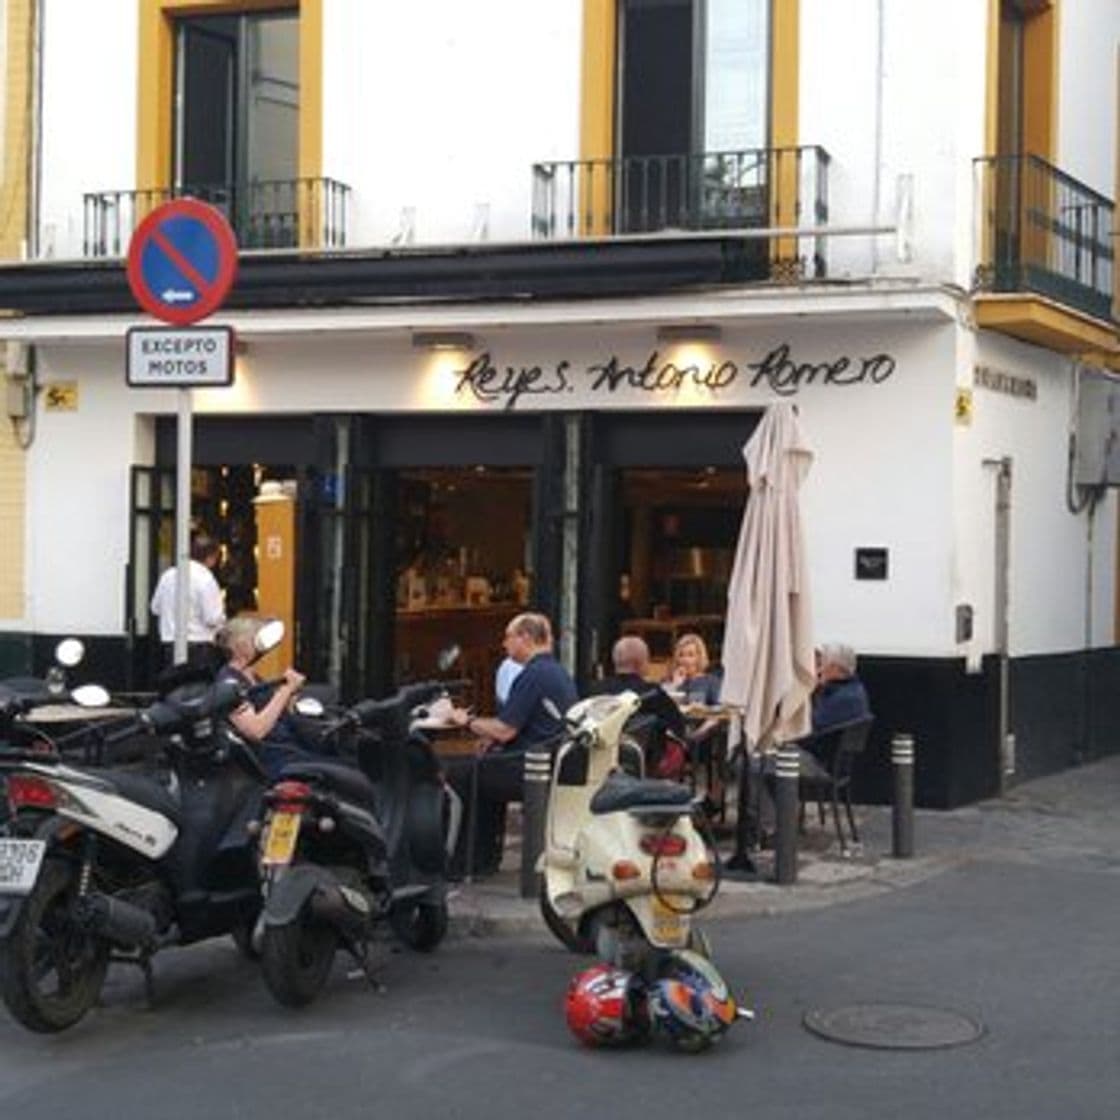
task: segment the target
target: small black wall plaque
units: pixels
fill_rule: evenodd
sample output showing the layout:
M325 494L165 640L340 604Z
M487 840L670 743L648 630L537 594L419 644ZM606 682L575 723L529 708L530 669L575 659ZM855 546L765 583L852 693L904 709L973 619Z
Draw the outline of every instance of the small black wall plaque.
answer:
M857 580L884 580L888 579L889 553L887 548L879 547L861 547L855 549L855 568L854 575Z

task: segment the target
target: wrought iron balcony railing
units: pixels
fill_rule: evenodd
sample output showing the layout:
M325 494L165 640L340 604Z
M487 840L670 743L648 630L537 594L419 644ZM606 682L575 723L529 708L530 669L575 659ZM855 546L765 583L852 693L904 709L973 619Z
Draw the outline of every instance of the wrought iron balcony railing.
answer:
M791 148L757 149L660 156L639 156L540 163L533 165L532 233L535 238L573 238L666 232L674 230L731 230L826 225L828 218L828 153L818 145ZM824 237L810 235L774 238L769 247L761 240L759 249L788 264L799 262L803 273L825 275Z
M1035 155L1014 155L976 158L979 252L975 276L976 289L1002 293L1035 292L1104 320L1112 319L1114 203Z
M156 206L173 198L190 196L212 204L227 216L242 249L295 248L340 248L346 245L350 187L329 178L258 181L241 184L200 184L142 190L96 192L84 195L84 257L93 258L125 256L132 233L141 220Z

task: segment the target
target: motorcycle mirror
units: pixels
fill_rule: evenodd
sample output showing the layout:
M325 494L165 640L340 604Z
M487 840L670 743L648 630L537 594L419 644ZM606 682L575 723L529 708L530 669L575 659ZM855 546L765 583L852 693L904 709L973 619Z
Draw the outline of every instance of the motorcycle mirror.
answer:
M260 625L254 637L254 648L258 654L265 654L279 646L284 639L286 627L283 621L278 619L272 619Z
M448 646L440 650L437 656L437 665L440 672L445 672L452 668L458 661L461 655L461 648L457 643L453 643Z
M72 700L82 708L99 708L106 707L110 700L110 694L103 686L96 684L85 684L72 690L70 694Z
M55 660L61 665L68 668L72 668L78 665L84 658L84 645L80 639L69 637L61 640L57 645L54 652Z
M318 698L310 696L301 696L296 699L294 706L296 713L303 716L318 718L325 714L325 708L322 702Z

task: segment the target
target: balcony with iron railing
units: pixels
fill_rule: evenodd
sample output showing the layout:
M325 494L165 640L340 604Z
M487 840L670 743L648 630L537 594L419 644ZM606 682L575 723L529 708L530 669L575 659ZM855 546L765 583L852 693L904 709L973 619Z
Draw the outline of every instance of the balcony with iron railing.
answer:
M1035 155L1005 155L975 159L979 251L973 284L978 292L1041 296L1105 322L1112 322L1114 202Z
M550 239L662 234L678 231L773 231L773 235L756 237L757 253L769 262L771 273L789 278L826 275L825 237L819 231L828 221L828 182L829 154L819 145L658 156L636 156L534 163L531 235L538 239ZM781 230L798 231L784 237Z
M240 249L329 249L346 247L350 188L328 177L285 180L254 181L241 184L197 184L166 188L96 192L83 195L83 255L87 258L118 258L126 255L133 229L157 206L173 198L192 197L212 204L226 216L235 232Z

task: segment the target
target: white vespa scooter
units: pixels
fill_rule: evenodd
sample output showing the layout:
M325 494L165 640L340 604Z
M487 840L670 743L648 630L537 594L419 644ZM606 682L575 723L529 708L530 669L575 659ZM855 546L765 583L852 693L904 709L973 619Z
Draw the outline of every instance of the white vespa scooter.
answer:
M707 941L692 925L692 915L712 901L719 887L719 857L692 822L697 802L689 788L674 782L636 777L623 771L624 764L641 775L641 750L622 731L642 701L637 692L627 691L617 695L596 696L578 702L563 717L569 733L556 756L545 825L545 846L537 868L544 874L539 907L548 929L571 951L598 954L605 962L655 978L664 954L687 949L708 957Z

